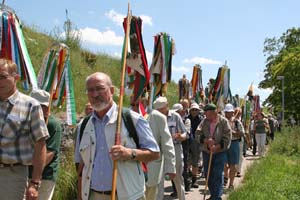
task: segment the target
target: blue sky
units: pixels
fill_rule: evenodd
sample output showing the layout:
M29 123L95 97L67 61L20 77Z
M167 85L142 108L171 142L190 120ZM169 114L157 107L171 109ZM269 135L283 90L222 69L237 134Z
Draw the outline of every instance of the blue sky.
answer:
M173 0L131 0L130 4L133 15L141 16L143 20L143 37L149 65L151 61L153 48L153 36L160 32L167 32L174 38L177 51L173 58L173 66L172 79L176 81L184 74L191 80L193 64L201 64L203 71L203 85L207 83L209 78L215 78L219 67L226 61L231 71L231 90L233 94L245 95L252 81L254 82L254 93L260 95L264 100L272 90L257 90L257 85L263 78L263 71L266 59L263 54L263 48L265 37L280 37L288 28L300 26L300 1L294 0L214 0L207 1L199 0L187 0L183 1ZM82 32L82 46L95 52L104 52L116 56L120 56L124 34L121 24L122 18L126 15L128 1L114 0L108 1L84 0L54 0L50 1L32 0L21 1L17 0L7 0L6 4L15 10L20 19L27 25L34 25L47 32L52 31L55 26L62 28L66 18L65 9L68 9L68 15L71 20Z

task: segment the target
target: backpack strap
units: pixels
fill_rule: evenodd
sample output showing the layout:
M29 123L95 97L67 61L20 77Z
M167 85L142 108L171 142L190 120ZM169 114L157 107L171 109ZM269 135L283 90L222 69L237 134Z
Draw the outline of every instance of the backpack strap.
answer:
M134 124L133 121L132 117L130 113L130 109L128 108L124 108L123 106L122 111L122 118L124 122L125 126L129 133L129 136L133 138L133 139L136 144L137 148L139 148L139 142L137 132ZM80 129L79 144L81 140L83 135L84 130L91 116L91 114L87 116L86 116L83 120L81 124Z
M79 144L82 138L83 134L83 133L88 121L89 121L89 120L91 116L91 114L90 114L84 118L80 126L80 131L79 142Z
M128 108L124 108L123 106L122 111L122 116L125 126L127 129L129 133L129 136L133 138L133 139L136 144L137 148L141 147L139 145L139 141L136 129L134 124L133 121L130 111L130 109Z

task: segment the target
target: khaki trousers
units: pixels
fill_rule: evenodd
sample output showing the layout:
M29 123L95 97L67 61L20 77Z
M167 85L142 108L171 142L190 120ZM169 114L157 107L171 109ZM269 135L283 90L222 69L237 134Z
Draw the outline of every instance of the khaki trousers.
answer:
M174 179L173 180L177 191L178 199L181 200L185 200L185 195L184 180L182 175L183 171L183 154L182 145L180 144L174 144L176 161L176 175ZM157 200L163 200L164 196L164 176L162 176L162 180L160 181L158 189ZM164 172L163 174L165 174Z
M19 166L6 167L0 168L0 193L1 195L0 199L3 200L22 200L24 196L26 188L28 173L28 167L24 165L17 165Z
M41 185L41 187L39 189L39 193L38 200L52 200L52 197L54 193L55 186L55 182L50 180L42 180Z
M145 191L146 200L156 200L156 199L158 192L158 185L154 185L156 186L146 186L146 193Z
M111 200L111 195L106 195L98 193L92 190L90 190L89 200ZM139 200L146 200L145 197L141 197L143 198L136 199ZM118 200L117 194L115 199Z

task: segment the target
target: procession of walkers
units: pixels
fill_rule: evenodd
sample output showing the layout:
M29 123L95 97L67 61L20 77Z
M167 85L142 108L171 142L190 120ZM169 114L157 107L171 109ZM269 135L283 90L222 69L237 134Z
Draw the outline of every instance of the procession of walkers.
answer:
M193 68L191 82L184 73L178 84L178 95L172 90L173 97L179 99L175 102L167 97L167 85L171 81L172 57L175 53L175 43L168 33L159 32L154 38L154 47L152 63L149 69L142 39L142 18L132 15L128 4L128 12L123 22L125 35L124 40L121 81L118 89L110 75L98 69L85 77L84 88L79 95L84 96L87 100L84 117L78 122L76 118L75 100L69 47L62 43L53 43L45 56L37 79L30 61L18 19L12 9L5 6L3 1L0 14L2 18L1 25L0 90L0 191L2 200L51 200L54 194L59 170L65 171L64 167L59 166L62 140L62 125L51 113L52 106L66 107L66 123L75 130L73 136L74 158L73 162L76 169L76 183L72 182L78 200L164 200L165 182L170 181L172 185L171 198L185 200L190 191L197 190L204 181L205 188L201 194L209 200L221 200L225 189L233 192L236 178L243 176L242 171L243 159L248 156L249 149L261 159L266 155L266 145L275 139L277 130L281 130L285 113L279 114L277 121L272 109L262 108L260 102L260 96L253 94L252 83L244 99L238 95L232 96L230 86L230 70L226 63L219 68L215 79L211 78L204 89L202 82L202 67L197 63ZM25 91L31 85L30 95L26 95L17 88L20 78ZM290 116L289 124L293 128L297 122ZM127 94L130 99L124 106L123 98ZM105 62L103 68L112 68L111 63ZM115 101L115 94L119 101Z
M173 185L172 197L184 200L188 191L198 189L201 177L205 180L205 187L210 191L204 191L205 195L210 194L209 200L218 200L222 198L224 188L234 189L234 181L236 176L241 176L240 168L245 154L244 149L251 149L254 155L257 151L260 158L265 156L265 145L274 139L278 123L273 117L271 113L267 115L262 112L253 112L251 123L247 124L243 119L243 108L235 107L228 102L223 109L211 102L204 102L198 103L190 99L180 99L174 106L169 105L167 97L159 96L153 103L153 108L143 100L148 97L132 99L130 109L122 109L121 145L114 145L114 133L116 132L117 106L113 100L114 88L112 81L106 73L96 72L86 78L86 90L89 101L86 105L86 117L80 121L76 130L75 161L78 172L78 199L96 200L101 199L110 199L112 195L112 175L113 161L117 161L119 174L116 184L116 199L145 199L162 200L164 196L164 181L172 181ZM32 98L26 96L22 97L25 101L16 101L17 96L22 94L16 88L17 77L15 63L1 58L0 65L1 84L9 86L9 90L2 87L0 93L1 113L7 118L23 112L26 106L35 106L31 115L37 118L33 123L32 118L28 118L28 126L33 130L38 129L36 133L39 137L24 134L24 138L12 137L6 140L8 146L0 147L3 153L1 162L13 161L12 165L8 163L1 164L0 171L3 175L0 179L1 189L5 192L10 194L11 199L20 199L24 192L24 199L36 199L37 195L51 200L55 187L60 139L60 125L49 117L48 107L50 95L46 91L38 90L32 92ZM17 151L25 155L23 159L19 154L11 154L9 146L20 142L26 137L29 141L32 136L40 146L36 146L32 150L34 154L26 155L27 150L22 148ZM7 123L1 119L0 123L3 134L18 134L18 130L13 127L19 126L18 121L11 120ZM16 179L11 179L15 174L9 168L21 170L23 183L18 182L19 193L15 193L6 186L15 184ZM40 160L33 157L31 176L27 177L26 168L32 156L40 156ZM39 191L40 187L45 189ZM30 182L25 181L29 178Z

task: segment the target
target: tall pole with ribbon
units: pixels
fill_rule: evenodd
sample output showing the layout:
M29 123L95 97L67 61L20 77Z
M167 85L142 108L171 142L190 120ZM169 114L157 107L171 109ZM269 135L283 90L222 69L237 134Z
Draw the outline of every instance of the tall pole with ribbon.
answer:
M169 34L161 32L155 36L154 37L154 50L151 67L150 68L151 75L150 80L150 88L151 86L149 105L150 111L152 108L152 103L157 96L166 96L167 88L167 84L171 81L172 63L172 58L175 53L175 43L174 41Z
M20 77L23 82L23 89L28 90L30 84L32 87L32 89L37 89L37 80L35 72L31 61L29 55L22 30L22 27L19 19L15 13L13 9L3 4L6 2L4 0L0 6L0 58L3 58L14 61L17 66L17 72L20 76Z
M56 107L61 106L66 99L67 121L68 125L76 125L76 114L75 97L74 92L73 81L71 69L70 56L69 47L62 43L54 43L47 52L45 56L41 67L38 76L38 87L49 92L50 96L49 111L52 104Z
M121 142L121 127L122 117L121 115L123 103L124 89L124 82L126 70L126 58L128 51L128 43L130 28L130 22L131 18L130 9L130 3L128 3L128 8L126 24L125 38L124 39L122 57L122 68L121 81L119 99L118 105L119 105L118 109L117 124L115 138L115 145L119 145ZM118 169L118 161L114 160L113 164L112 181L112 189L111 200L115 200L116 196L116 190Z

